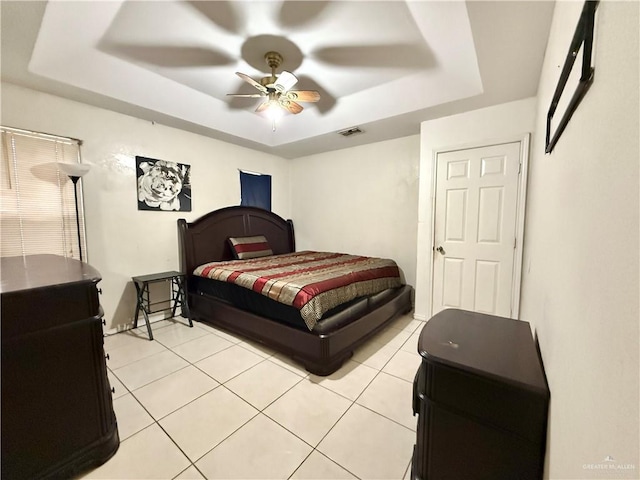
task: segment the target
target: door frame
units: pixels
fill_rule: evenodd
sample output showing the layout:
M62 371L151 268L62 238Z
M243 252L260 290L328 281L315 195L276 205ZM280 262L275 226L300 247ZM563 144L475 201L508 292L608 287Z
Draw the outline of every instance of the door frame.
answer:
M528 181L528 165L531 133L527 133L523 135L518 135L450 147L443 147L433 150L431 188L432 194L430 199L431 203L431 230L429 250L431 255L429 278L430 278L429 305L429 317L433 316L434 303L433 298L434 271L435 238L437 178L437 164L438 154L510 143L520 143L520 171L518 185L516 216L516 238L514 252L514 266L512 275L511 313L509 318L519 319L520 298L522 278L522 269L526 204L526 193Z

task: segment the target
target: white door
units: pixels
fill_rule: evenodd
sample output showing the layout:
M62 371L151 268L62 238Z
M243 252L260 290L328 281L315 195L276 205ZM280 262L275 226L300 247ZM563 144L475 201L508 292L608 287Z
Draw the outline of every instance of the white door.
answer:
M516 229L521 142L515 142L450 152L438 153L436 163L436 180L433 267L433 315L444 308L457 308L508 317L512 317L512 296L516 239Z

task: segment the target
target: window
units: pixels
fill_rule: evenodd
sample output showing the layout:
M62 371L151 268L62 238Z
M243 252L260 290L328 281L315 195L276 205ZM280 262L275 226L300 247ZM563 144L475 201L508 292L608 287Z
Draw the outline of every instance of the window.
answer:
M271 176L257 173L242 171L241 169L240 174L241 196L241 206L254 206L271 211Z
M2 139L1 169L2 179L0 186L1 196L0 219L1 237L0 256L11 256L41 254L54 254L80 259L79 238L85 252L85 240L84 217L82 205L81 184L78 183L79 230L76 223L75 192L73 181L58 168L58 163L80 164L80 141L4 127L0 127Z

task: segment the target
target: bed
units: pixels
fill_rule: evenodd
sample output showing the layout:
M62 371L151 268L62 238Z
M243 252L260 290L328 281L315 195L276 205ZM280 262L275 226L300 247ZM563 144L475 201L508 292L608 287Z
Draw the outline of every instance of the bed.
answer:
M180 265L186 279L187 302L192 320L211 324L265 345L293 358L313 374L325 376L334 372L352 355L355 348L382 329L395 317L411 310L411 286L402 285L373 294L354 298L341 305L328 309L311 329L294 307L277 302L251 290L193 274L197 268L212 262L228 262L236 259L229 238L263 236L274 256L296 253L293 223L269 211L251 207L234 206L213 211L190 223L183 219L178 219Z

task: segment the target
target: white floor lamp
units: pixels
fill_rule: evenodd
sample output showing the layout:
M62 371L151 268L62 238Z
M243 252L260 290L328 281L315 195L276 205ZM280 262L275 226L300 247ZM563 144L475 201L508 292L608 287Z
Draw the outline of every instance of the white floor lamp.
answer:
M74 184L74 195L75 203L76 219L78 242L80 261L83 260L82 252L80 223L79 220L78 193L77 195L77 183L80 178L89 172L90 168L90 165L82 164L58 163L58 167L63 173L67 174Z

